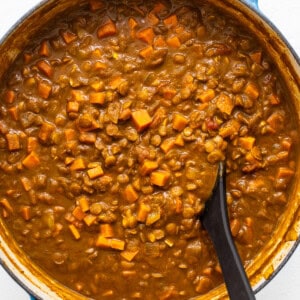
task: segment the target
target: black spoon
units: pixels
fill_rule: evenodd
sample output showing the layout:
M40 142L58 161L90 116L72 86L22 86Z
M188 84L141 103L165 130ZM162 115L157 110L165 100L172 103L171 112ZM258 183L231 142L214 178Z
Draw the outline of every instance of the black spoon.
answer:
M226 195L225 164L221 161L219 164L217 179L211 196L206 204L204 213L200 217L203 225L210 236L215 248L219 261L229 296L231 300L242 300L255 299L255 297L242 264L238 253L232 238L228 218Z

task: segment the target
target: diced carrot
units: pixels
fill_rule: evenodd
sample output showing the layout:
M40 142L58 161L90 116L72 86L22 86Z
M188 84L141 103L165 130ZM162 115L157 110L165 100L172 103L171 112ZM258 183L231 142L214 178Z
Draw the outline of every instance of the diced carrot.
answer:
M125 250L121 252L120 255L126 260L130 262L134 259L134 258L139 252L139 250L133 251Z
M172 27L176 27L178 24L178 20L176 15L174 14L170 15L169 17L165 18L163 22L164 22L165 25L172 28Z
M104 172L101 166L100 165L96 167L88 170L87 172L90 179L94 179L100 177L104 175Z
M104 237L100 234L99 234L97 239L96 240L95 244L97 247L104 248L110 248L111 246L111 239L106 238Z
M254 82L249 82L246 86L244 90L245 94L247 94L251 99L256 100L259 96L259 90L257 86Z
M152 46L155 35L153 29L151 27L147 27L149 28L146 28L137 32L137 35L136 33L137 38L144 42L149 44L150 46L151 44Z
M227 94L223 93L222 93L217 97L216 104L217 108L223 113L230 115L234 107L234 104L232 100Z
M149 174L153 171L158 168L158 163L156 161L146 160L148 159L144 160L142 165L139 170L141 175L144 176L148 175Z
M37 66L40 71L45 75L50 78L53 76L54 71L53 67L49 64L50 63L44 60L40 60L42 61L37 62Z
M152 119L148 113L147 110L141 109L133 112L132 113L132 119L135 126L138 132L140 132L147 128L151 123L152 121Z
M8 103L10 104L13 103L16 98L16 93L12 90L7 90L4 94L4 100Z
M22 177L20 180L25 191L28 191L32 189L32 182L26 177Z
M273 93L269 95L268 96L267 98L269 102L273 105L278 105L280 103L280 99L279 98L276 94Z
M41 127L38 134L38 138L43 142L48 142L51 137L52 133L54 132L56 128L55 125L52 124L47 122L44 122Z
M80 234L77 228L72 224L71 224L67 227L69 227L69 229L73 235L73 236L76 240L80 239Z
M247 150L251 150L253 147L255 142L255 138L251 136L246 136L248 137L240 137L239 140L239 144L243 149Z
M156 15L152 12L150 12L147 16L147 18L150 24L154 26L158 24L159 22L159 20Z
M113 228L112 228L111 224L106 223L104 224L100 224L100 232L102 236L106 238L110 238L114 236Z
M87 214L84 218L83 220L87 226L92 226L90 225L94 224L97 219L97 216L91 214Z
M101 105L105 103L105 100L106 96L105 92L91 92L89 95L89 99L90 103L95 104L101 104Z
M97 138L97 135L95 133L89 132L81 132L79 136L79 141L83 143L90 144L94 144Z
M38 146L38 142L37 138L33 137L28 137L27 142L27 152L29 153L36 150Z
M144 58L148 58L153 54L154 50L152 46L148 46L144 48L139 51L139 55Z
M81 102L86 100L86 96L85 93L81 90L77 90L73 89L71 92L71 98L74 102L75 101Z
M91 12L92 11L94 11L104 8L104 4L103 1L99 0L89 0L89 4Z
M135 19L131 17L130 19L129 17L128 23L131 30L132 28L132 30L136 28L138 24L138 23Z
M111 239L110 247L113 249L122 251L123 249L124 251L125 246L125 242L123 240L112 238L114 239Z
M37 154L33 151L28 155L26 156L22 162L22 163L26 168L31 169L35 168L40 165L40 160Z
M262 59L262 51L260 50L256 50L258 51L253 51L255 52L250 53L250 57L255 63L260 64Z
M182 131L187 125L189 121L188 120L184 115L177 113L176 112L173 116L172 125L173 129L177 130L178 131Z
M99 39L114 35L117 33L117 29L115 23L111 20L109 20L109 22L103 25L98 29L97 34Z
M125 199L129 202L131 203L135 202L138 198L139 196L137 192L135 191L134 187L130 184L128 185L127 185L125 189L123 194Z
M8 148L10 151L19 150L21 148L19 135L15 133L8 133L7 135L6 133L6 138L8 146Z
M184 144L184 140L181 134L178 134L175 139L174 144L180 146L184 146L185 142Z
M19 112L17 107L15 106L14 106L10 108L9 107L8 111L10 114L12 119L16 121L20 120L19 119Z
M44 81L40 82L39 81L37 88L38 95L44 99L48 99L52 90L52 86L46 82Z
M167 44L164 38L162 37L164 36L158 35L160 36L156 36L154 39L153 46L157 48L163 48L167 46Z
M168 181L171 176L169 172L162 170L158 170L160 171L155 171L151 173L150 180L151 184L153 184L162 187L166 185Z
M171 137L166 139L161 143L160 147L163 151L165 154L169 152L170 150L174 148L175 144L175 138L173 137Z
M67 102L66 112L67 111L69 113L74 112L78 112L79 110L79 103L75 101L71 101Z
M237 120L233 119L230 120L223 124L219 130L219 135L223 137L223 138L234 135L237 135L239 130L241 126L241 125Z
M137 213L137 217L136 218L138 222L145 222L150 211L151 211L151 207L148 205L142 202L143 203L140 203Z
M198 98L201 102L205 103L211 101L215 96L215 91L212 89L208 89L206 90L201 93L197 95L197 100Z
M46 40L42 42L38 51L39 55L49 57L50 55L50 50L48 42Z
M70 167L70 171L77 171L84 170L86 168L84 160L82 157L78 157L80 158L76 158Z
M31 219L31 207L29 206L23 206L22 208L21 206L20 212L24 220L27 221Z
M72 212L72 214L77 220L81 221L85 218L86 214L82 211L80 206L76 206Z
M71 141L75 139L76 137L76 131L74 129L68 128L66 129L65 129L64 133L66 141Z
M61 34L66 44L69 44L74 41L78 38L76 34L70 31L64 31L62 32L61 33Z
M168 46L172 47L173 48L179 48L181 45L181 43L178 37L177 36L173 36L168 38L167 38L166 42Z
M13 208L10 203L6 198L1 198L0 201L0 205L5 208L8 212L12 213L13 212Z

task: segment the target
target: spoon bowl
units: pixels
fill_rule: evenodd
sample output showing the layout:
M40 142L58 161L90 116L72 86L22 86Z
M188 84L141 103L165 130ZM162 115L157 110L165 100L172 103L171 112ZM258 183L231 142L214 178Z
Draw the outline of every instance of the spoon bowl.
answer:
M231 300L253 300L255 297L249 282L231 234L228 218L226 195L226 179L225 174L226 174L224 161L219 163L219 164L216 182L211 197L206 201L204 213L200 217L203 225L207 231L214 245L219 260L227 290Z

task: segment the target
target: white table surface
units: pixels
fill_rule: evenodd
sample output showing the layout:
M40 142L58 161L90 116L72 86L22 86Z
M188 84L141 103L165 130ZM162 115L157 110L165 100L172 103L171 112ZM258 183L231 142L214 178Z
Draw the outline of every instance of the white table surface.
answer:
M259 5L261 10L281 31L300 56L300 27L299 23L300 13L300 0L259 0ZM298 248L285 266L273 280L261 291L256 296L257 300L293 300L300 299L300 248ZM0 38L4 35L7 30L27 11L41 1L35 0L1 0L0 8ZM11 300L29 300L28 294L11 279L0 265L0 299Z

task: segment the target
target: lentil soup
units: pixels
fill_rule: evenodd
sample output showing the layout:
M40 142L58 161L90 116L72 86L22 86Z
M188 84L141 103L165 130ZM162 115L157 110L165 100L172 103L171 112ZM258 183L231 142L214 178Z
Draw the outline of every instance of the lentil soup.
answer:
M298 139L293 112L286 90L274 65L256 39L235 21L206 4L188 5L183 1L106 1L91 0L84 5L66 12L52 22L36 36L14 63L1 85L0 122L0 200L1 216L19 245L33 261L58 281L84 295L97 299L188 299L205 293L222 283L222 275L211 241L197 218L212 190L218 161L227 159L227 196L231 230L243 262L246 267L269 240L288 201L290 185L295 173L296 147Z

